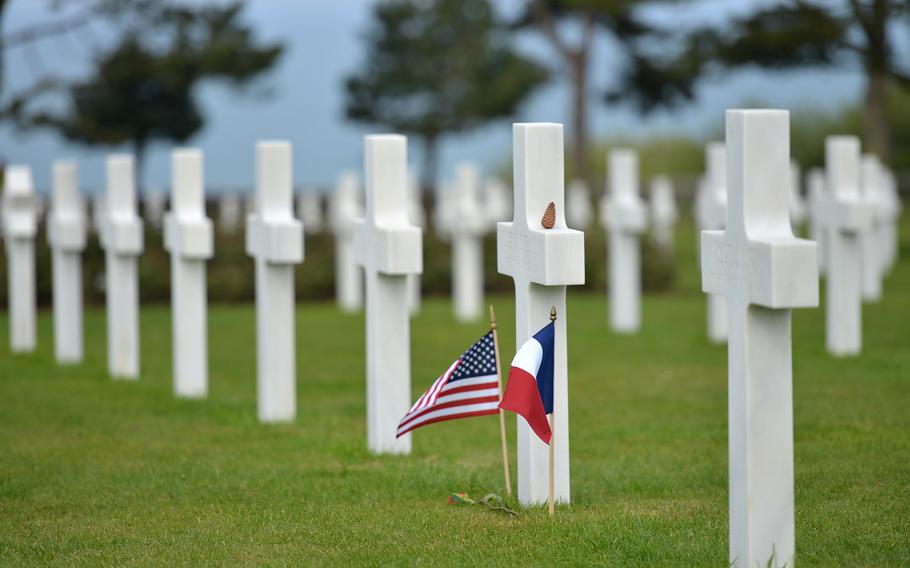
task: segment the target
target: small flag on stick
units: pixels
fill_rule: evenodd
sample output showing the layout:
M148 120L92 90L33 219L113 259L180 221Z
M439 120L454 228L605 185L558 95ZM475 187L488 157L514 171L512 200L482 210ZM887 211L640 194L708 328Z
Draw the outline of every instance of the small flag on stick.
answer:
M500 395L493 335L492 330L482 337L448 368L414 404L400 422L397 431L398 437L417 428L434 423L468 417L498 414Z
M543 442L549 445L549 516L553 518L555 509L555 466L553 430L555 425L554 416L554 366L556 307L552 306L550 314L550 323L525 342L517 352L512 362L504 395L500 404L500 408L514 412L523 417L534 432Z
M552 432L546 415L552 413L553 409L554 340L555 324L551 322L524 343L516 354L512 362L504 395L500 407L523 417L538 437L545 443L550 444Z

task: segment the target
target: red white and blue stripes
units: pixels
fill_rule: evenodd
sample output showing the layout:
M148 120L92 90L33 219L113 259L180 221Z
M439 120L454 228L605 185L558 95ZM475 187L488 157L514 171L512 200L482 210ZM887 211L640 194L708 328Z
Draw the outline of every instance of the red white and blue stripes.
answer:
M482 415L497 414L500 397L492 332L489 332L474 344L439 377L426 392L420 396L399 424L397 433L398 437L417 428L433 423Z
M499 407L521 415L540 439L549 445L552 435L551 429L546 416L553 412L553 385L554 367L555 325L551 322L523 344L512 361L505 392Z

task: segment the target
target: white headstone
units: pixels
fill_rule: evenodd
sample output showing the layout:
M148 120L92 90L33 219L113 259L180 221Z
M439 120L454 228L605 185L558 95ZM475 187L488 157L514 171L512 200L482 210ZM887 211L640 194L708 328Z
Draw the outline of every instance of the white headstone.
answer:
M363 210L359 179L355 172L348 171L341 174L336 184L336 189L330 203L330 224L335 237L335 279L336 301L340 309L347 312L353 312L361 309L363 301L363 293L362 274L357 262L354 246L354 233L355 221L363 215Z
M718 230L726 228L727 210L727 155L724 143L714 142L707 145L705 158L706 170L704 192L703 215L700 230ZM722 343L727 341L728 329L728 318L726 306L726 298L722 295L709 293L707 297L707 335L710 342L715 343Z
M827 250L827 235L823 223L823 219L827 195L825 173L822 168L812 168L807 172L808 210L810 239L816 241L818 248L818 263L820 274L826 272Z
M870 302L878 302L882 294L882 281L884 269L884 263L881 234L880 228L883 220L883 208L881 187L882 179L882 166L877 156L873 154L863 154L861 161L861 191L863 199L872 210L871 225L861 234L862 280L863 300Z
M486 179L485 186L485 204L484 208L488 216L489 221L494 224L499 221L508 220L511 216L513 207L512 202L511 193L508 187L499 178L494 176Z
M241 224L242 216L242 205L240 196L235 193L227 193L220 196L218 203L218 225L221 232L225 234L231 234L236 233Z
M646 208L639 195L638 155L630 149L615 149L608 152L608 189L603 211L603 222L608 231L609 297L610 327L614 332L629 333L639 331L641 323L641 263L640 236L646 228Z
M426 214L423 207L422 193L418 177L413 170L409 170L408 175L409 219L414 225L423 229L426 224ZM410 313L413 315L419 313L422 298L421 279L421 274L408 274L409 302Z
M831 136L825 140L826 182L828 191L822 204L821 222L827 233L826 264L828 271L826 281L827 290L826 305L826 342L828 351L837 356L855 355L860 352L862 335L861 314L862 308L861 247L860 236L871 224L872 209L860 196L860 140L853 136Z
M565 503L570 502L569 425L566 322L566 286L584 284L584 233L568 228L565 221L563 125L548 123L513 124L514 210L512 221L497 223L497 272L511 277L515 285L516 324L516 345L520 345L548 323L551 305L557 308L554 363L555 467L555 500ZM517 417L518 499L524 505L547 503L549 494L549 447L536 436L523 418ZM541 222L550 202L555 205L556 219L553 229L544 229Z
M268 423L292 421L296 414L296 366L294 265L304 261L304 241L302 223L293 216L292 163L291 144L285 141L257 142L255 212L247 216L246 241L246 252L255 259L257 339L257 403L259 421Z
M365 138L364 165L366 184L366 218L357 221L356 234L357 257L366 274L367 420L368 447L371 452L405 454L411 451L410 433L396 439L397 425L410 406L410 336L407 275L422 272L422 231L408 219L407 156L407 139L400 135L372 135Z
M473 165L461 164L457 169L454 193L451 202L452 267L452 285L454 313L458 321L476 321L482 316L484 296L483 249L483 235L489 222L483 212L478 193L480 180L478 171Z
M790 161L791 172L790 180L789 209L790 221L795 233L798 233L802 226L805 222L807 214L807 209L805 201L802 194L801 171L799 165L794 159Z
M593 217L590 191L586 182L580 179L574 179L569 185L567 189L566 218L567 222L570 227L582 230L586 229L590 223Z
M72 161L56 161L53 166L53 199L47 226L49 244L52 251L53 300L55 356L58 363L77 363L83 361L83 309L82 252L86 246L87 223L85 205L78 188L78 165Z
M298 195L298 210L304 229L307 234L317 234L322 232L324 228L324 219L321 196L312 189L302 188Z
M139 301L138 258L144 247L143 222L137 214L134 159L131 154L110 155L107 159L107 185L104 223L102 233L102 246L105 250L106 264L106 286L108 349L108 366L113 378L138 379L140 364L139 335Z
M171 161L172 181L171 210L164 218L164 244L171 257L172 336L173 356L174 391L178 397L201 398L208 394L207 299L206 280L206 260L213 256L212 222L205 215L203 153L196 149L180 149L172 152Z
M164 191L158 188L147 188L143 193L143 216L148 224L157 229L161 229L167 205L167 200Z
M789 115L787 111L761 110L732 110L726 112L726 146L728 154L728 217L726 230L702 232L702 279L704 292L726 295L729 319L728 360L729 487L729 561L731 566L793 565L794 549L793 405L792 392L791 308L818 306L818 278L815 242L794 238L789 219Z
M678 215L673 186L671 180L666 176L657 176L652 181L650 187L650 214L653 239L657 246L667 251L673 251L675 225Z
M31 169L26 165L10 165L5 168L2 216L3 214L3 231L8 263L7 267L10 335L10 343L12 352L30 352L35 350L36 344L35 254L34 241L37 230L37 222Z

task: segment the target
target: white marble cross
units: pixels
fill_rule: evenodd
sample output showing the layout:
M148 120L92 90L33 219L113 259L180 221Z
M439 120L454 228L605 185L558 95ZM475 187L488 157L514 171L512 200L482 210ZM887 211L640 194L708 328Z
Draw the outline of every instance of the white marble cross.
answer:
M717 141L706 145L705 156L706 171L700 230L719 230L725 228L727 216L727 156L725 144ZM718 294L707 294L707 335L710 342L715 343L722 343L727 341L728 329L728 319L725 296Z
M30 352L36 349L35 249L34 241L37 230L37 219L31 169L26 165L10 165L5 168L2 215L3 232L8 264L7 270L10 332L10 343L12 352Z
M218 203L218 226L220 231L225 234L233 234L239 229L242 217L242 206L240 196L235 193L228 193L220 196Z
M339 176L334 193L330 202L330 225L335 237L335 281L336 301L341 311L352 312L360 310L363 303L363 276L357 262L354 245L354 235L355 221L363 215L363 210L359 179L354 171L346 171Z
M565 221L563 125L549 123L521 123L513 125L514 208L513 221L497 223L497 272L511 277L515 285L516 320L516 345L520 345L550 322L549 315L552 305L557 309L554 376L555 454L555 499L566 504L570 501L568 377L567 370L567 335L566 286L584 284L584 233L568 228ZM543 504L549 500L549 449L533 432L523 418L517 417L518 497L522 504ZM555 204L556 220L553 229L544 229L540 221L551 202Z
M366 217L357 221L355 232L357 257L366 272L367 424L368 447L372 453L410 454L411 440L409 433L396 439L397 425L410 406L410 335L407 275L422 273L422 230L411 223L408 214L407 159L407 138L400 135L373 135L365 137L364 152L364 167L366 183Z
M567 222L570 227L582 230L586 229L593 218L591 197L589 188L586 182L580 179L574 179L569 185L567 189L566 218Z
M78 188L78 171L76 161L56 161L53 165L53 198L47 226L49 244L52 250L53 302L55 356L58 363L77 363L83 361L83 309L82 252L86 246L87 224L85 205Z
M862 333L861 316L862 311L861 236L871 225L873 211L871 206L862 199L860 188L860 140L854 136L830 136L825 140L825 155L828 193L822 203L821 222L827 234L826 263L827 268L826 325L826 342L828 351L837 356L853 355L860 353Z
M729 562L733 566L793 565L794 551L793 403L792 397L791 309L818 305L818 278L815 242L794 238L789 219L789 112L771 110L731 110L726 112L726 145L728 156L728 216L726 230L702 232L702 287L706 293L726 295L729 319L728 364L729 481Z
M868 302L878 302L881 298L884 267L881 233L881 225L883 221L883 204L881 187L882 179L882 166L877 156L873 154L863 154L861 158L861 196L871 209L871 223L861 234L862 280L863 299Z
M824 226L824 213L826 200L828 192L826 188L825 171L820 168L813 168L808 171L807 176L808 212L810 229L810 239L816 241L818 248L818 263L820 275L826 272L827 257L827 235Z
M641 327L641 261L640 236L646 228L647 214L645 206L639 195L639 169L637 153L628 149L614 149L608 153L608 190L603 209L603 222L608 231L608 258L609 262L608 277L610 327L613 331L621 333L636 333Z
M791 177L789 201L789 210L791 225L795 233L799 232L805 222L807 214L807 209L805 201L802 194L801 171L799 163L791 159Z
M469 164L460 164L457 169L454 193L450 202L452 209L450 215L451 222L450 231L452 239L452 263L451 267L453 306L456 319L465 322L478 320L483 313L484 290L483 253L483 236L488 225L488 220L482 209L478 194L480 180L477 168Z
M207 294L206 285L206 260L213 256L212 222L206 217L204 198L205 194L204 183L203 153L196 149L180 149L172 152L171 159L172 182L171 210L164 218L164 244L171 257L172 332L174 391L178 397L201 398L208 394Z
M666 176L657 176L652 181L650 187L650 216L652 231L652 237L657 246L666 251L672 252L674 240L674 230L678 215L674 194L674 190L671 180Z
M134 159L131 154L110 155L107 159L107 184L105 214L101 240L106 259L106 287L108 350L108 366L113 378L138 379L140 364L139 333L139 300L138 259L144 247L143 223L137 213Z
M294 265L304 261L304 240L302 223L293 216L292 163L291 143L284 141L265 141L256 144L256 171L255 212L247 216L246 250L255 260L257 341L257 404L259 421L268 423L292 421L296 415L296 351Z
M317 234L322 232L324 228L324 217L321 196L312 189L308 188L302 188L297 197L299 215L304 227L304 231L308 234Z

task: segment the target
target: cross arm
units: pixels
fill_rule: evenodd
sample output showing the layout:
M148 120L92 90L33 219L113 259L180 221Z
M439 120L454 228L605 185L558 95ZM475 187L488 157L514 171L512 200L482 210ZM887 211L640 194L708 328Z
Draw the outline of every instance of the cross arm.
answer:
M549 230L537 229L523 230L515 226L513 222L498 222L497 227L497 270L517 280L523 279L542 285L553 286L580 285L585 283L584 260L584 232L566 228L558 228Z
M373 226L363 219L357 219L355 223L355 246L360 264L366 267L371 267L381 273L393 275L421 274L423 269L422 230L418 227L407 224L393 227Z
M871 204L859 198L838 198L836 199L826 199L822 205L825 223L839 230L847 232L859 232L871 226L875 211Z
M264 259L267 263L276 264L293 264L302 263L304 256L304 239L302 223L297 219L290 217L277 220L264 220L256 214L252 214L247 217L246 234L246 248L248 255Z
M181 219L172 213L167 213L164 219L164 245L166 250L188 259L210 259L213 254L213 230L212 223L207 217L201 217L189 219Z
M727 242L726 231L703 231L701 243L702 271L702 286L704 293L726 295L736 286L745 286L748 303L774 309L785 309L817 306L819 301L817 257L817 247L814 241L792 238L749 240L744 248L739 248Z
M124 217L114 217L108 216L103 223L101 238L104 248L116 253L126 255L138 255L142 253L144 246L143 223L136 215Z
M647 227L647 213L646 208L641 200L634 200L609 196L604 199L602 210L602 221L607 228L634 234L641 234Z
M86 220L84 215L64 215L51 214L48 220L47 231L48 242L54 247L67 252L79 252L85 249L86 243Z

